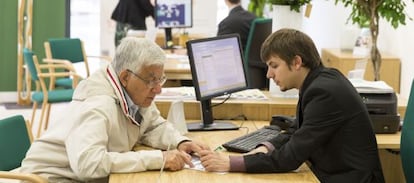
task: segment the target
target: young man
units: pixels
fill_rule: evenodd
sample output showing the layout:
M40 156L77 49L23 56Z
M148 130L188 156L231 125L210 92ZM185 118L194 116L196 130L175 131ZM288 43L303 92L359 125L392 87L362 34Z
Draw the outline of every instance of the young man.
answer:
M296 116L297 123L290 129L271 140L263 143L254 150L242 156L229 156L209 151L200 151L201 160L207 171L225 171L258 173L285 172L294 170L307 161L311 169L321 182L375 182L382 183L384 180L377 148L376 138L372 128L367 110L359 95L352 85L338 70L324 67L317 50L311 38L299 31L291 29L282 29L269 36L263 44L261 50L262 58L268 66L267 77L272 79L283 91L296 88L300 90Z
M241 4L240 0L224 0L229 9L229 13L227 17L220 22L218 26L218 30L217 35L223 35L227 34L236 33L240 35L242 45L244 50L246 46L251 23L256 17L255 15L245 10L241 5Z
M165 169L175 171L183 169L185 164L192 166L190 153L209 148L205 145L199 144L180 134L171 124L162 118L153 100L161 91L162 86L166 80L163 68L166 58L163 50L153 42L142 38L127 37L123 39L121 43L117 48L115 58L110 65L98 71L85 80L81 81L75 90L72 101L60 120L38 139L34 141L22 163L21 171L37 174L45 178L50 182L87 182L105 181L111 173L139 172L149 170L159 169L165 164ZM147 150L133 151L135 145L146 145L160 150Z

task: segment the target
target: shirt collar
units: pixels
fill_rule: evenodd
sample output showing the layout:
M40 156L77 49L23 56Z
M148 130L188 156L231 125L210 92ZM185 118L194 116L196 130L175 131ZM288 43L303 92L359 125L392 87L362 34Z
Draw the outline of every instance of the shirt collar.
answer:
M124 87L121 87L126 100L127 105L129 110L129 114L132 116L135 116L135 114L139 109L139 107L135 104L134 103L129 95L126 91Z

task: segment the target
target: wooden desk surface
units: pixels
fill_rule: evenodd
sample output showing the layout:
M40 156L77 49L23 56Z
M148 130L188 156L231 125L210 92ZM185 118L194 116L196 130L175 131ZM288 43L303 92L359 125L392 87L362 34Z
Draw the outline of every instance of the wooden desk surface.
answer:
M164 70L165 74L169 81L170 80L192 80L191 72L189 63L187 62L181 61L177 59L169 58L164 65Z
M252 182L250 183L260 182L319 182L317 178L304 163L299 169L293 172L285 173L261 174L233 173L216 173L187 169L175 172L165 171L162 175L160 181L159 180L160 171L150 171L137 173L117 174L110 174L109 183L127 182L177 182L181 183L206 182L212 183L216 182L220 183L225 182ZM246 128L240 128L239 130L221 131L197 132L191 132L186 135L190 138L204 142L210 145L212 149L216 148L225 142L247 133L247 129L251 131L256 129L255 125L259 128L267 124L267 121L246 121L243 123L240 121L234 121L234 123ZM223 151L223 153L229 153L224 151Z
M401 133L399 130L397 133L393 134L376 134L377 143L378 145L378 149L400 149L400 143Z
M259 174L230 173L226 174L219 174L186 169L178 172L164 172L160 182L196 182L193 180L197 178L197 182L223 182L229 180L232 182L270 182L272 181L279 182L283 179L283 182L318 182L317 178L313 174L306 165L302 165L296 173ZM400 147L400 139L401 133L399 132L395 134L376 134L377 142L379 150L381 162L386 182L400 182L404 180L401 163L400 156L390 153L387 149L393 149L398 151ZM236 131L221 131L199 132L192 132L186 135L193 139L208 143L213 150L224 142L247 133L247 129L245 128L241 128ZM146 172L125 174L111 174L109 183L126 182L139 182L140 180L144 182L157 182L159 177L159 171L150 171ZM240 121L235 123L246 127L250 130L256 129L255 126L259 128L269 123L266 121L245 121L242 125Z

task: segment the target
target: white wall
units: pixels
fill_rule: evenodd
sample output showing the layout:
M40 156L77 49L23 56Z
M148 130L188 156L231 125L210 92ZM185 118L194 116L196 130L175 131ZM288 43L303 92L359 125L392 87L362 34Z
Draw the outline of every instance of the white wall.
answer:
M342 31L347 28L346 21L348 17L350 10L344 8L342 4L335 5L334 1L318 0L313 0L313 7L311 17L308 19L305 18L303 31L312 37L319 50L322 48L340 48ZM401 62L401 84L400 93L403 98L408 98L412 81L414 77L414 72L409 68L414 68L414 56L413 52L414 44L414 25L412 20L407 19L406 26L401 26L397 29L392 28L389 23L384 20L380 21L379 35L378 40L378 46L380 50L394 55L400 58ZM406 11L410 17L414 17L414 3L408 0L404 0L407 5Z
M339 48L341 44L341 37L343 33L350 25L346 25L346 21L348 17L350 10L344 8L342 4L335 5L333 0L329 1L325 0L313 0L313 6L310 18L305 18L303 25L303 31L309 35L315 42L319 50L322 48ZM393 54L400 58L402 67L401 71L401 96L408 99L411 83L414 77L414 72L409 68L414 68L414 56L411 51L414 47L414 22L407 19L407 26L401 26L396 30L391 27L388 22L384 20L380 22L380 31L378 39L378 44L380 51L384 51ZM199 33L213 36L216 32L217 23L222 17L217 17L218 5L222 0L217 0L218 4L208 0L194 0L194 27L187 30L191 33ZM108 52L113 55L114 46L113 45L113 38L115 23L109 18L118 0L108 0L101 4L101 18L101 46L103 52ZM414 12L414 4L409 0L404 0L407 5L407 13ZM246 0L243 0L243 7L247 5ZM414 17L413 13L409 16Z

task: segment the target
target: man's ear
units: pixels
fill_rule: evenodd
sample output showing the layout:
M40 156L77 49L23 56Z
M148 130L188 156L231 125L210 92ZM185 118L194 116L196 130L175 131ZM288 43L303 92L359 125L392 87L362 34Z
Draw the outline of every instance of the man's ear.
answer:
M124 71L121 71L119 75L119 79L121 83L122 86L125 87L127 86L127 83L130 77L130 75L128 71L126 70L122 70Z
M302 63L302 58L300 56L296 55L294 58L293 65L295 69L299 69L302 65L303 61Z

